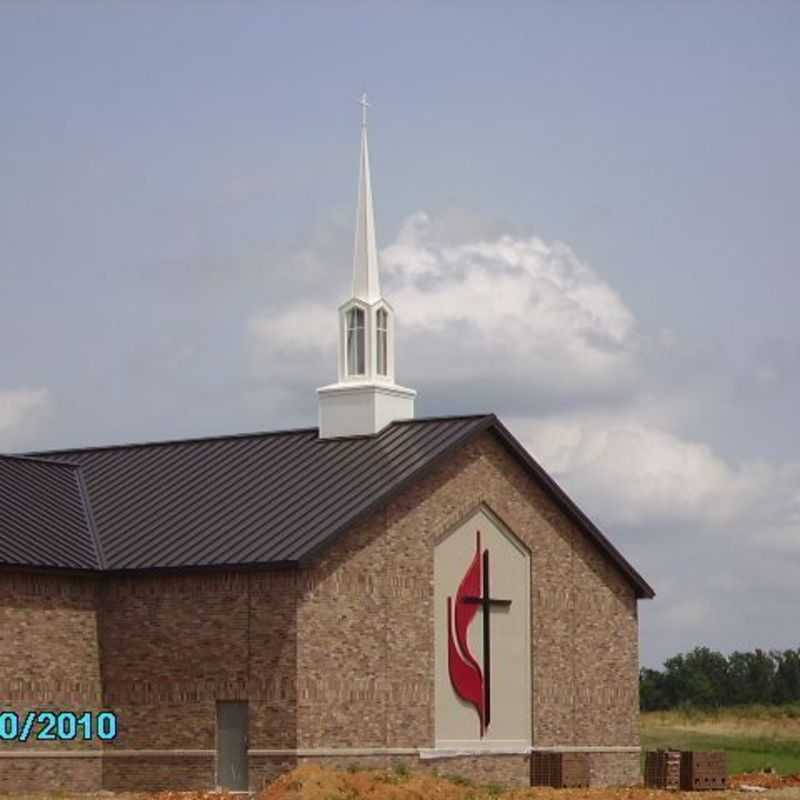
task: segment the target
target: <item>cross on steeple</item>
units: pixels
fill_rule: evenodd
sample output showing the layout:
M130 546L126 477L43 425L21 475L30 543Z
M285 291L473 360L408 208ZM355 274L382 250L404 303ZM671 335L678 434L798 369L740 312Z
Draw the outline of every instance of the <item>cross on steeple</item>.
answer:
M367 95L364 91L361 98L358 102L362 107L362 127L366 127L367 121L366 117L367 113L367 108L369 107L369 103L367 101Z

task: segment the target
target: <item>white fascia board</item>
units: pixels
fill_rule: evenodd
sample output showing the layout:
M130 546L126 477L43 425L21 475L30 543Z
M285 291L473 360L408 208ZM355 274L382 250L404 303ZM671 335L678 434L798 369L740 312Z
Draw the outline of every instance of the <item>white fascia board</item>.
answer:
M373 307L378 301L373 302L375 303L370 303L358 297L352 297L338 306L338 311L343 312L354 306L361 308L366 311Z
M417 394L416 390L394 384L385 384L375 381L350 381L346 382L339 382L321 387L316 390L318 394L338 393L343 394L351 393L356 394L360 394L366 389L373 389L376 393L380 393L389 395L407 397L415 397Z

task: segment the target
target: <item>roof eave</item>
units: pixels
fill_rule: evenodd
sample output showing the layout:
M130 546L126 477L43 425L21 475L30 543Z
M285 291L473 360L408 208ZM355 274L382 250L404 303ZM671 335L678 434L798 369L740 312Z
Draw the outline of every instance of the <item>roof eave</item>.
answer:
M637 598L650 599L655 596L654 590L590 519L580 509L536 461L497 417L493 412L481 417L438 454L405 477L399 484L395 484L369 502L299 557L298 566L307 568L331 542L349 528L365 519L382 505L443 461L449 454L486 430L493 430L500 440L537 480L541 482L558 505L610 558L634 587Z
M492 413L493 421L491 426L503 442L544 485L549 491L552 497L567 514L600 546L634 586L638 598L651 599L655 596L655 591L584 512L578 507L557 483L538 463L496 416Z
M473 424L435 456L412 471L399 482L392 485L378 495L362 505L358 510L335 528L323 539L319 541L311 548L299 556L298 565L306 569L330 543L345 531L365 519L390 499L418 480L428 471L438 464L448 455L461 446L469 439L488 428L491 424L494 415L488 414L477 418ZM406 420L399 424L409 423L416 420Z
M74 577L90 577L100 579L126 577L133 577L169 575L203 574L240 571L247 572L262 571L266 572L299 569L299 563L295 560L283 560L279 561L193 565L151 566L120 568L74 567L15 563L0 563L0 573L15 573L56 575Z

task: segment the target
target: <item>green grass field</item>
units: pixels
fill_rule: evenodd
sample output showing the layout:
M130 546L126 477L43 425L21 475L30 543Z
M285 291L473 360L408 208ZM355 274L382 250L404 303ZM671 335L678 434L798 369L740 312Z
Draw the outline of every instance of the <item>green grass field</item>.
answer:
M800 773L800 709L796 705L780 707L754 706L726 709L715 712L651 712L642 714L642 750L671 748L689 750L725 750L728 754L730 773L762 771L769 766L782 775Z

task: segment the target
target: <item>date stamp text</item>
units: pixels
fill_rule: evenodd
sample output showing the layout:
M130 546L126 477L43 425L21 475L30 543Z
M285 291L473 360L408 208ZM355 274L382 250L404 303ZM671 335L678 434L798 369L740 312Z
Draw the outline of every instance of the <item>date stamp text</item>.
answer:
M117 736L117 717L114 712L106 711L99 712L45 711L30 710L22 714L6 710L0 710L0 740L26 742L32 739L38 741L55 741L92 740L111 741Z

